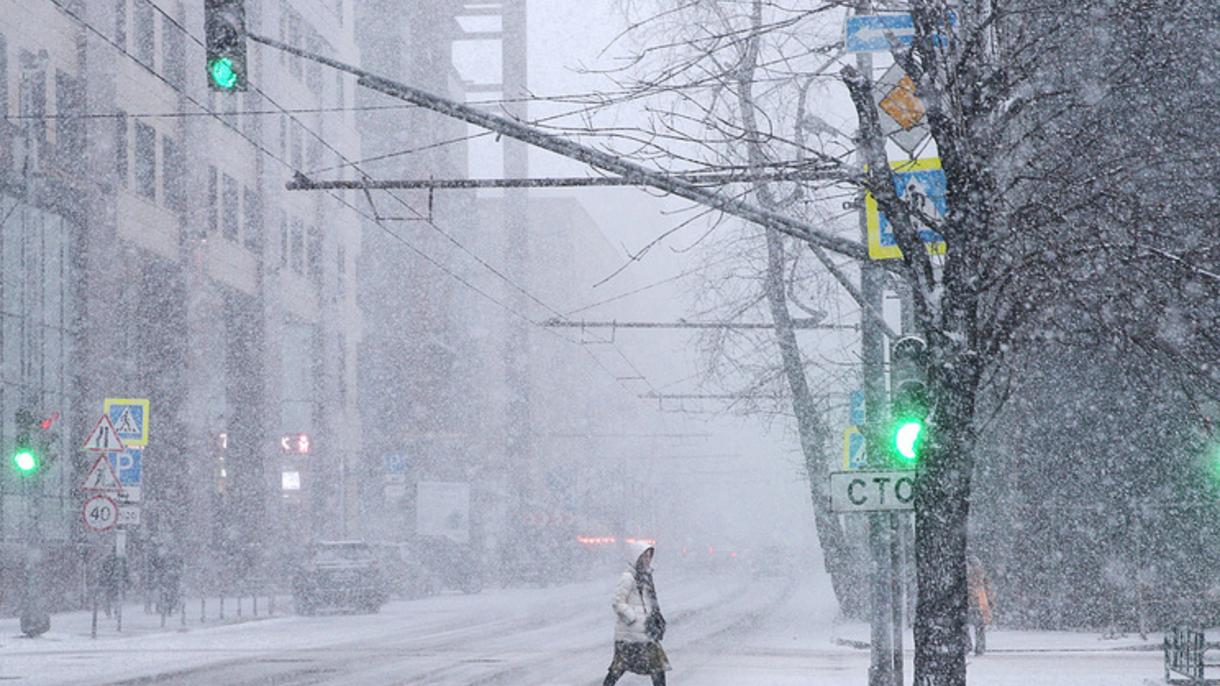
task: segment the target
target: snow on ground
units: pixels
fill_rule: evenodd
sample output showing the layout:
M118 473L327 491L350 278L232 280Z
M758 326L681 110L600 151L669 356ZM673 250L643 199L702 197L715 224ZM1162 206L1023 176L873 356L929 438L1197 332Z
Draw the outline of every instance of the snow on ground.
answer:
M379 615L286 616L218 625L159 628L157 620L129 606L124 635L116 635L111 622L97 641L89 638L88 614L56 615L52 632L39 639L19 638L15 619L0 621L0 677L27 684L174 684L199 685L372 684L597 686L611 655L612 620L609 601L615 578L601 580L549 588L490 590L476 596L450 595L388 604ZM828 583L821 577L798 584L777 578L719 577L670 574L663 569L657 573L659 592L671 624L665 645L674 666L668 683L707 686L862 686L867 683L868 652L850 645L867 637L865 624L837 622ZM989 634L989 654L971 658L969 682L991 686L1143 686L1159 682L1162 658L1157 650L1138 650L1141 640L1101 641L1096 634L996 631ZM647 684L647 679L627 675L620 684Z

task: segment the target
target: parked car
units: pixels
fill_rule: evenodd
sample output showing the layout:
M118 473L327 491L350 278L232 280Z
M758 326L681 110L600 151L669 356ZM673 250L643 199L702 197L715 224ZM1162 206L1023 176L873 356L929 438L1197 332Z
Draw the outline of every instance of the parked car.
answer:
M294 604L299 614L309 615L324 607L347 609L371 613L377 612L387 599L388 591L380 562L372 546L362 541L317 542L311 546L305 559L294 575L293 582Z

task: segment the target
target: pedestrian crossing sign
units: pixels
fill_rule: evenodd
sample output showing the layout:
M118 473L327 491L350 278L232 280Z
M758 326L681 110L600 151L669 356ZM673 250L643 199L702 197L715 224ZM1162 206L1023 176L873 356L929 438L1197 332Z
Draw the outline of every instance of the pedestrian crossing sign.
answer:
M898 199L912 207L914 220L919 224L919 236L930 254L937 255L946 254L946 245L944 238L926 224L926 220L941 221L948 215L946 188L946 177L938 157L908 161L891 162L892 178ZM891 224L870 192L865 197L866 221L868 232L868 246L870 258L876 260L902 258L902 252L898 245Z
M104 400L103 411L110 419L117 434L125 446L145 446L148 442L149 429L148 424L150 403L148 399L134 398L108 398Z

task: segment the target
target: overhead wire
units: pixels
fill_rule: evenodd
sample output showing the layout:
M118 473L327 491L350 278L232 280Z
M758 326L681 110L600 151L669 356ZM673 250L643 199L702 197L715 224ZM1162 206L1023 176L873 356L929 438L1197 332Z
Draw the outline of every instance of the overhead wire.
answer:
M215 112L185 91L143 63L82 17L63 4L62 0L50 0L58 9L86 29L129 58L155 78L176 92L204 112L209 114L227 128L231 130L261 153L276 161L294 173L302 171L295 168L288 162L226 120L225 115ZM452 271L430 256L393 232L388 232L415 253L476 293L513 315L533 324L533 320L492 296ZM376 218L365 213L338 194L327 192L328 195L357 214L375 223L381 224Z
M386 189L387 194L399 204L414 214L485 269L526 298L558 317L564 317L563 313L550 305L485 260L440 226L430 217L425 216L395 193ZM285 115L296 125L344 162L339 168L349 166L367 178L367 174L360 167L360 161L353 162L319 133L307 126L256 84L248 80L248 84L266 101ZM480 290L448 269L442 268L447 274L512 312L519 318L535 326L540 326L537 322ZM199 46L206 49L206 45L183 25L150 0L144 0L158 13ZM656 390L652 384L618 346L614 345L614 349L640 379L652 390ZM419 254L424 254L398 234L390 230L381 219L374 215L371 219L384 232L400 241ZM580 347L605 371L618 381L619 376L614 374L585 346ZM539 327L561 340L579 345L579 341L574 341L549 328ZM439 267L439 263L429 257L428 260ZM625 390L631 391L619 381Z

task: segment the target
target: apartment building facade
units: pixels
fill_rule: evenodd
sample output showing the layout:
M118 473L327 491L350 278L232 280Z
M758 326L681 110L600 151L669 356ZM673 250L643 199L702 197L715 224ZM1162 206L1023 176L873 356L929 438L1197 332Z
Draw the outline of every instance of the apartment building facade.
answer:
M81 560L105 546L80 526L78 482L89 462L79 448L107 396L150 398L150 441L144 455L141 524L130 533L133 556L157 544L190 552L195 584L217 583L276 564L308 540L356 534L354 468L362 431L358 410L357 358L363 327L354 284L365 225L346 196L294 193L283 188L294 172L338 165L361 149L350 106L354 99L354 81L264 48L250 46L250 90L240 94L211 93L203 80L203 3L170 0L58 1L21 4L0 21L0 199L3 320L0 335L0 443L7 451L16 439L15 411L25 407L44 417L59 412L53 461L35 481L23 481L7 470L0 478L0 516L5 564L18 564L23 540L45 540L45 560ZM355 62L354 1L249 1L246 9L251 30ZM70 597L73 584L62 580L51 592Z

